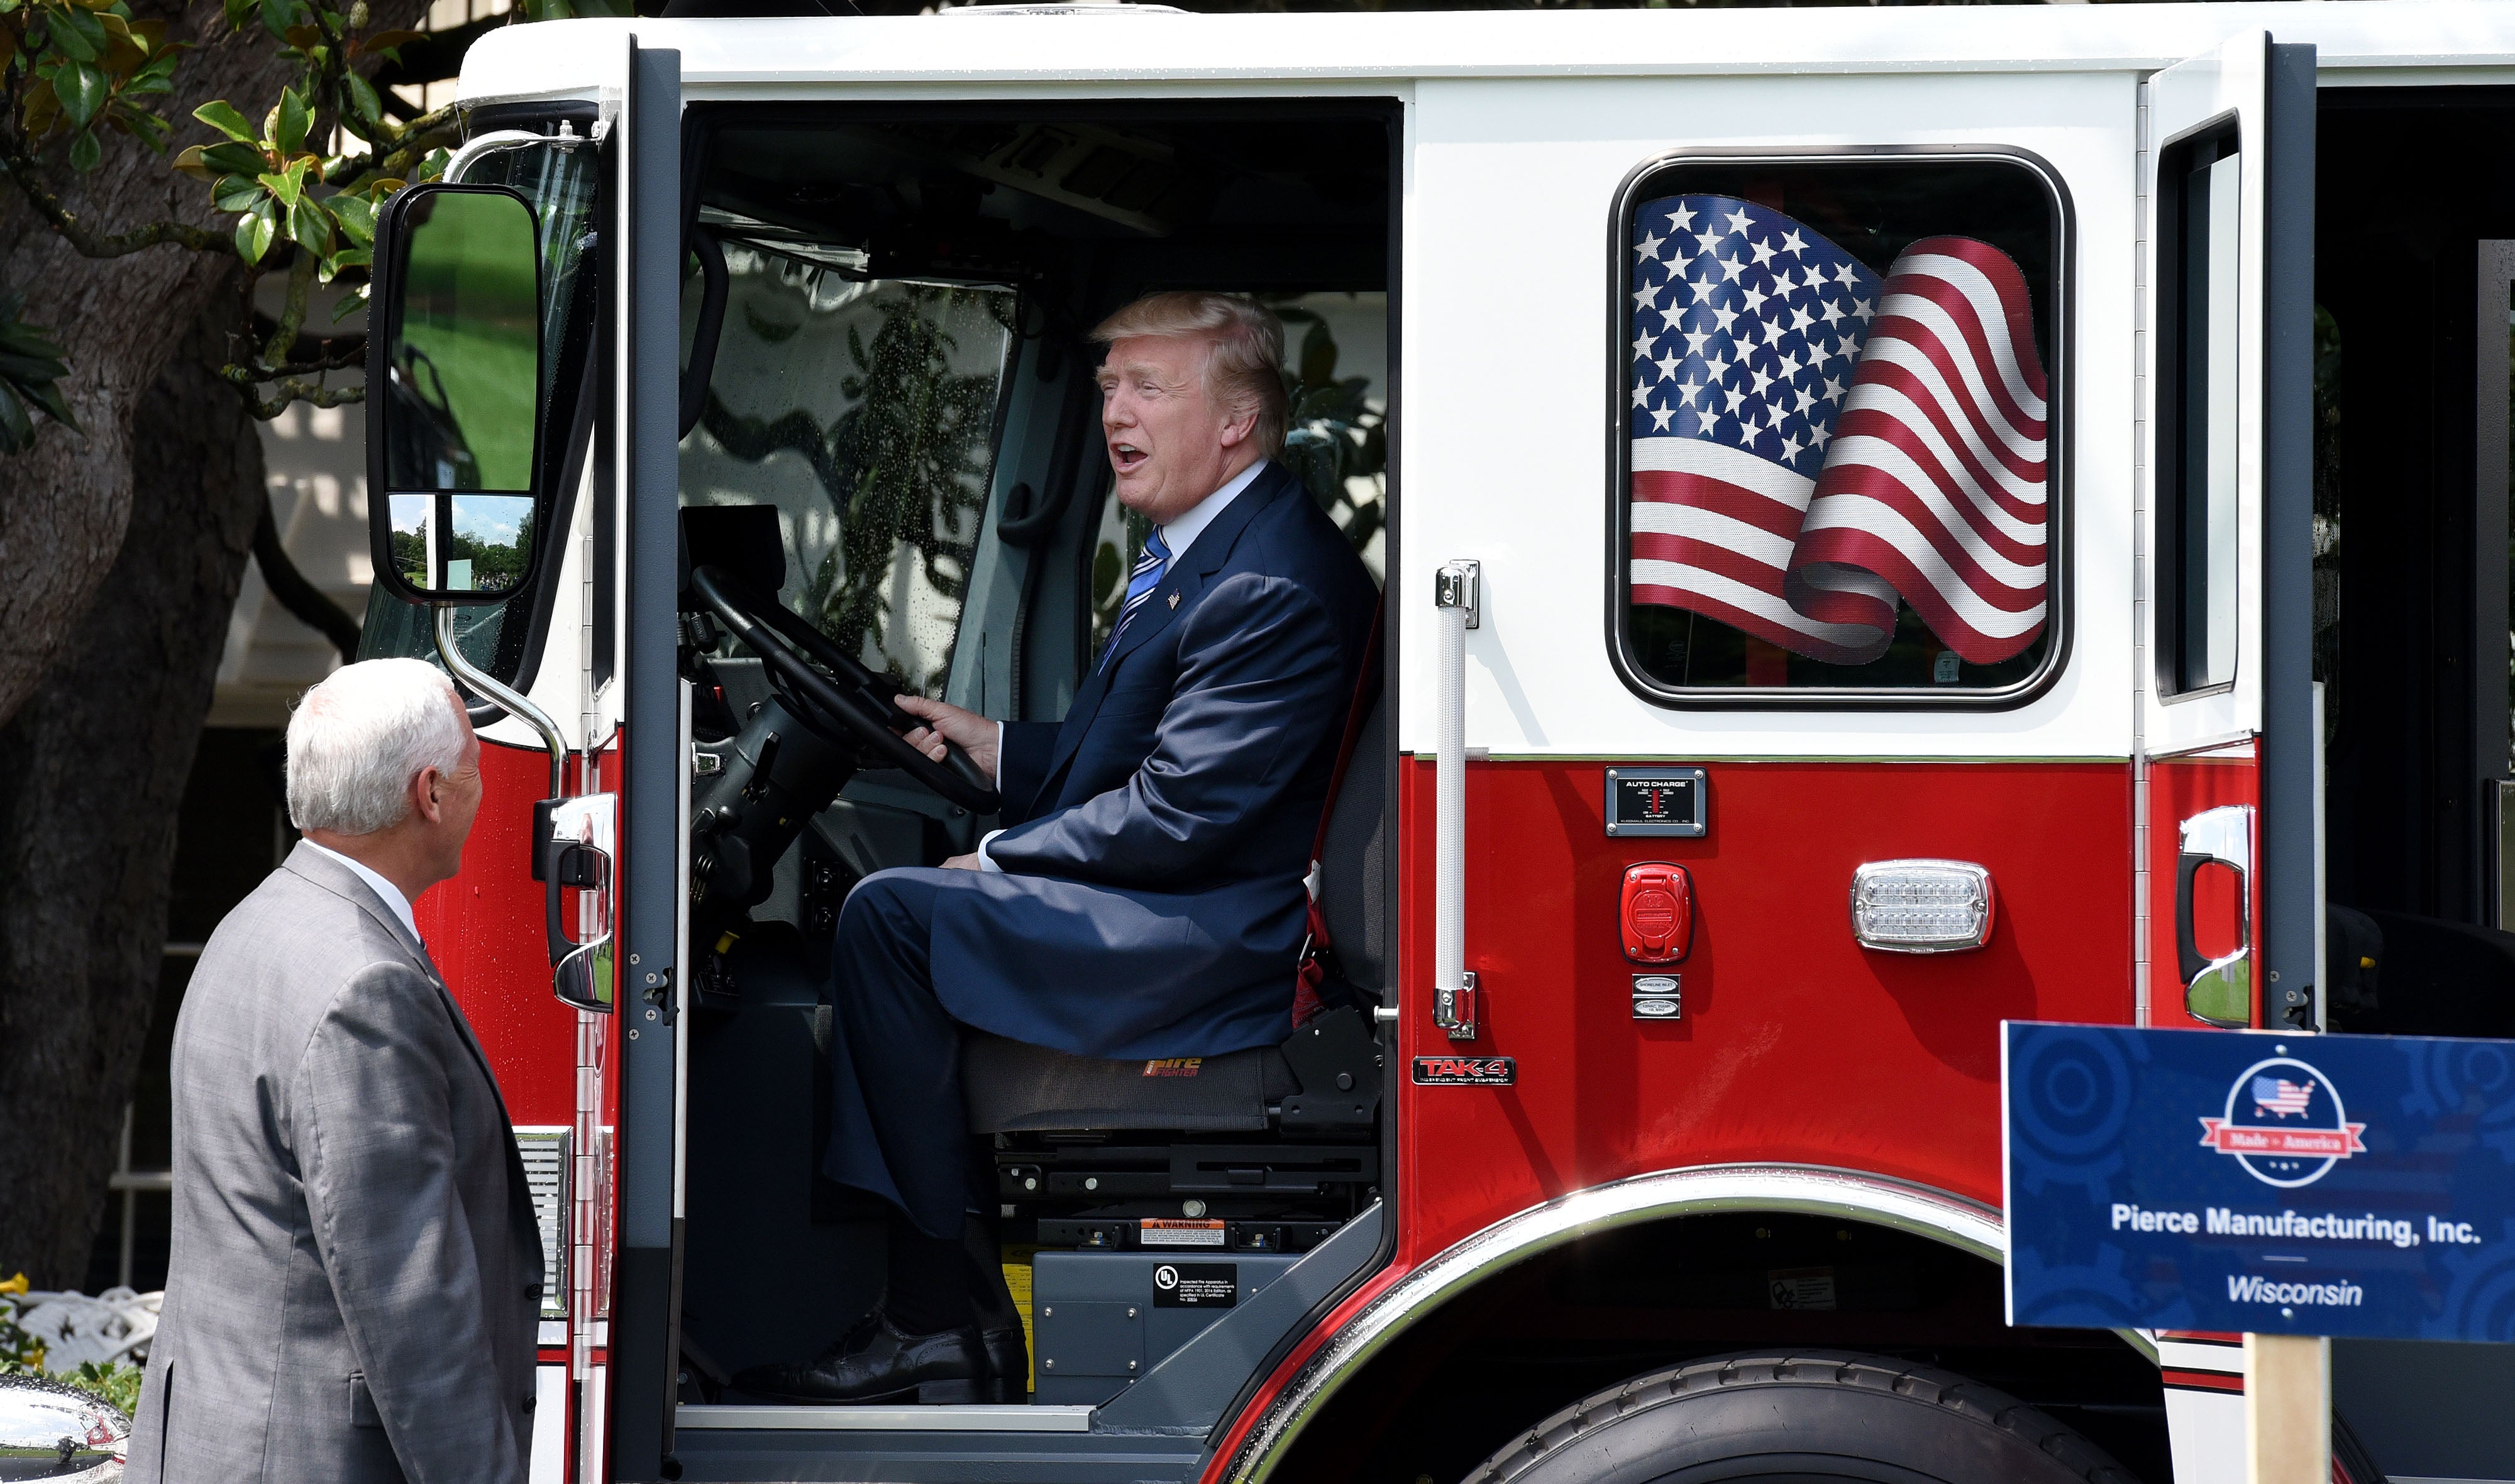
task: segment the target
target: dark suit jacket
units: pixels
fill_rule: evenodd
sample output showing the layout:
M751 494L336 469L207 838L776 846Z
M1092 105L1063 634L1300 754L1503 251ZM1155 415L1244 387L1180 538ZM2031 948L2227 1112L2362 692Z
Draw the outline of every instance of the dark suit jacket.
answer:
M957 1019L1003 1036L1082 1054L1117 1057L1215 1055L1288 1039L1296 964L1306 923L1305 873L1378 595L1367 571L1294 474L1272 463L1176 558L1059 723L1008 723L1000 770L1007 829L988 848L1005 873L962 881L936 904L931 960L936 995Z
M203 951L180 1013L173 1044L173 1232L167 1292L128 1457L132 1484L256 1480L285 1484L522 1484L527 1471L543 1255L528 1185L507 1115L483 1053L420 943L348 866L303 845L222 922Z

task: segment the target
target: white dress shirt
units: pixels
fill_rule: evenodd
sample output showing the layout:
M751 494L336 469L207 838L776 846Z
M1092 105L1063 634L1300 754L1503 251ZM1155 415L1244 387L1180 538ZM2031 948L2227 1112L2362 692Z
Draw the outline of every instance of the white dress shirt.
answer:
M1170 568L1164 571L1165 578L1209 525L1266 470L1269 460L1260 458L1182 515L1156 528L1172 555ZM1002 868L994 861L987 847L1003 830L988 832L976 849L982 871L1001 872ZM1001 788L1003 722L998 722L996 784Z
M386 878L355 859L307 839L302 842L305 845L345 865L358 876L398 918L415 941L419 940L411 906L398 887Z

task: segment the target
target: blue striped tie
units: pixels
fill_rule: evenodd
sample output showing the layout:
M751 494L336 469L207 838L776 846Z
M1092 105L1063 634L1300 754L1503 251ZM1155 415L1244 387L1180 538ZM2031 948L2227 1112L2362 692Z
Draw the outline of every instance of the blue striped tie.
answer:
M1149 599L1167 570L1172 555L1157 528L1148 533L1143 551L1131 575L1123 607L1117 623L1104 648L1097 669L1105 669L1129 624L1142 605Z

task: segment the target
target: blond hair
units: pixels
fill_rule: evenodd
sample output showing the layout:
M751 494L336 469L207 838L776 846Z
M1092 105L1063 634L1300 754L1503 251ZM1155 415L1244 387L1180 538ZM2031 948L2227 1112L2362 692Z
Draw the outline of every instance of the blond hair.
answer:
M1274 314L1248 297L1201 291L1169 291L1144 296L1117 310L1091 332L1091 341L1105 346L1125 338L1201 338L1211 346L1205 378L1209 393L1235 412L1256 411L1252 437L1261 457L1279 456L1289 430L1291 407L1283 382L1284 331Z

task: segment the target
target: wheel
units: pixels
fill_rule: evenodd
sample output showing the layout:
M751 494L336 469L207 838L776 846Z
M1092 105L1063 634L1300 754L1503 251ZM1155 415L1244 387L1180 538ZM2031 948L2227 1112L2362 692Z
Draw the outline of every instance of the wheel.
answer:
M1710 1481L1867 1481L1871 1484L2136 1484L2134 1477L2080 1434L2010 1396L1954 1374L1882 1356L1850 1353L1749 1351L1705 1359L1626 1381L1559 1412L1505 1446L1468 1478L1465 1484L1706 1484Z

